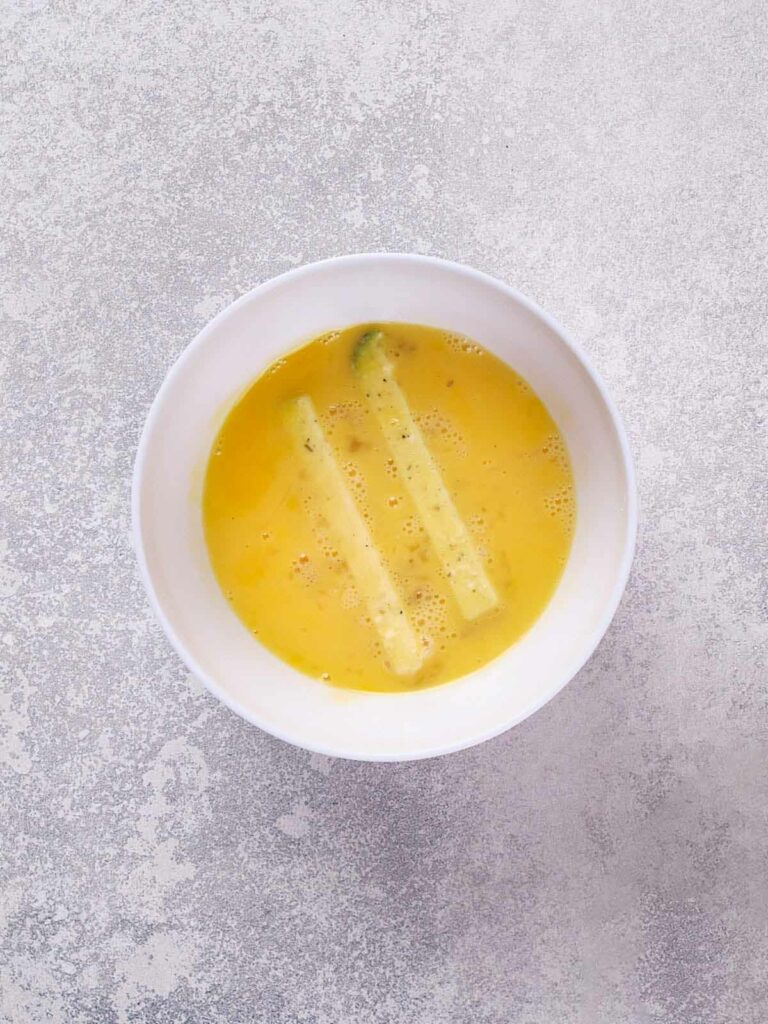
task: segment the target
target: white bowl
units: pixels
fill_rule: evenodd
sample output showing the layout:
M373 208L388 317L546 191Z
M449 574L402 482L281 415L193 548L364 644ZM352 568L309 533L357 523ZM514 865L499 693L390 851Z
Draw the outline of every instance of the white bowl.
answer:
M219 314L194 340L171 369L152 406L142 436L135 465L132 498L134 538L141 574L158 618L179 655L208 689L238 714L279 738L324 754L371 761L398 761L435 756L479 743L519 723L551 699L580 669L604 635L624 590L634 550L637 513L633 469L622 422L597 375L561 327L533 303L499 281L468 268L434 258L395 254L344 256L305 266L260 285ZM574 542L562 580L542 616L522 639L490 664L456 681L410 694L385 694L338 690L298 673L260 645L233 613L213 576L204 541L201 516L202 483L211 443L231 404L270 363L305 340L333 328L379 320L423 323L467 335L498 355L527 379L549 409L567 443L575 476L577 511Z

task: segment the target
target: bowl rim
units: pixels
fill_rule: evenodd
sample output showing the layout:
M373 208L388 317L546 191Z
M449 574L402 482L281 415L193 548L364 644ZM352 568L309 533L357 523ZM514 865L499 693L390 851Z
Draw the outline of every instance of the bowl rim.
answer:
M284 272L253 287L216 314L181 352L167 372L149 408L138 443L131 482L131 538L142 582L157 620L179 658L209 692L240 717L271 735L302 749L328 756L366 762L408 762L435 757L469 748L496 737L518 725L554 698L579 672L590 659L603 639L615 615L627 585L635 553L638 529L638 500L636 474L625 428L619 412L600 375L592 365L584 351L559 322L535 302L505 282L487 273L445 258L411 253L381 251L340 255L307 263ZM614 585L600 618L579 655L563 671L541 697L522 712L478 734L406 755L344 751L298 739L287 730L274 726L229 697L211 676L201 668L182 642L164 611L155 589L144 549L140 498L148 449L160 411L177 378L195 353L231 314L257 297L325 267L377 262L382 259L434 267L463 275L505 293L547 325L573 354L594 385L609 415L619 446L627 487L626 538ZM370 697L408 699L409 693L371 693Z

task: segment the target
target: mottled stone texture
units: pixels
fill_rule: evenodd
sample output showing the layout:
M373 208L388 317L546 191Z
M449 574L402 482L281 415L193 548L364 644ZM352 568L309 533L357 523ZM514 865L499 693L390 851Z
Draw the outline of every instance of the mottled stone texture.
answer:
M208 1024L763 1024L768 1017L766 594L766 489L768 19L763 1L559 0L277 0L273 3L4 0L2 22L2 207L6 226L0 353L0 1019L3 1023ZM236 295L291 266L335 253L398 249L445 255L498 275L536 299L574 332L603 374L625 416L638 464L642 523L636 567L613 627L593 660L554 702L514 731L479 748L434 761L393 767L339 762L288 747L238 720L191 681L154 622L137 577L129 537L129 477L142 421L166 370L199 328Z

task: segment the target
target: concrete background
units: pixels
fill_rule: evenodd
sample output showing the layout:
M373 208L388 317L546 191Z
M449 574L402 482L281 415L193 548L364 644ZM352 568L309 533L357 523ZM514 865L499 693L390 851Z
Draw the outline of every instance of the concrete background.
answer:
M446 0L276 0L272 2L3 2L2 93L3 329L0 353L0 1021L7 1022L357 1024L763 1024L768 1019L766 502L768 17L763 2L523 0L515 4ZM605 377L626 419L638 464L643 520L634 574L612 629L591 663L553 703L511 733L474 750L414 766L370 766L312 756L259 733L199 691L155 625L138 581L129 540L129 481L138 435L150 401L174 358L213 314L252 285L302 262L342 252L390 249L440 254L494 273L532 296L574 332Z

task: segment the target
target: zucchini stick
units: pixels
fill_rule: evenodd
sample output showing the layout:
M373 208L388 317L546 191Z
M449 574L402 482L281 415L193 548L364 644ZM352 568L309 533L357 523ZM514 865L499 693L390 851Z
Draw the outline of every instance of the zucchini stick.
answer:
M412 414L405 396L395 378L394 366L384 350L384 333L375 329L364 334L353 351L353 366L359 383L383 433L398 471L412 499L445 573L464 618L472 620L498 605L498 598L469 533L444 483L439 469Z
M393 671L400 676L415 672L421 667L425 651L412 627L396 589L384 565L367 526L348 487L318 418L311 397L304 395L285 403L285 422L291 434L296 451L307 468L318 510L323 513L359 590Z

